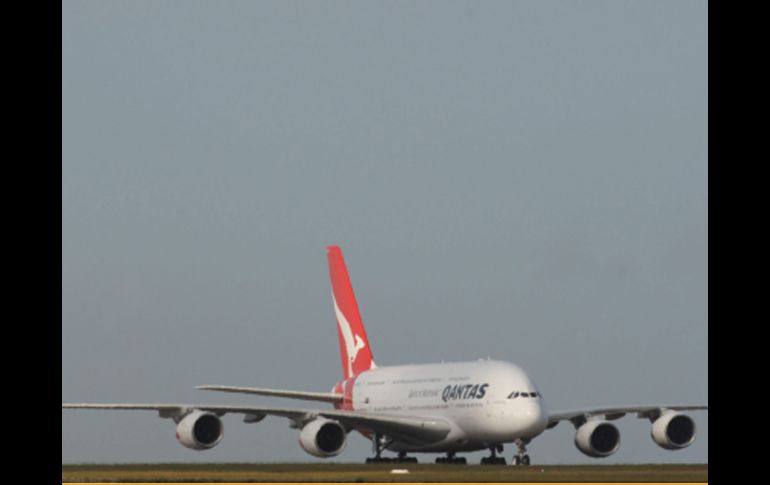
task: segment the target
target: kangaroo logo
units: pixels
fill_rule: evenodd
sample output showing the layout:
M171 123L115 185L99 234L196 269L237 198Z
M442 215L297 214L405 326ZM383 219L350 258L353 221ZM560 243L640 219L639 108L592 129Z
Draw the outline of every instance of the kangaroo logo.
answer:
M333 297L338 326L341 332L345 345L347 358L348 376L352 376L353 372L352 365L359 351L367 345L359 335L353 333L350 324L336 302L336 298Z

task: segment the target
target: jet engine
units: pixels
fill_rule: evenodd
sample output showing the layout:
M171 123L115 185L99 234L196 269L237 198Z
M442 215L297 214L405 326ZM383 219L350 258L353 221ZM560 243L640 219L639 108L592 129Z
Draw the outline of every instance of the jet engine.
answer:
M589 420L577 429L575 439L575 445L580 451L589 456L597 458L610 456L619 449L620 441L620 434L617 428L612 424L606 421L600 420Z
M176 437L182 445L188 448L196 450L203 450L212 448L221 442L223 435L223 426L221 420L215 414L196 410L187 415L178 422L176 432Z
M346 443L346 430L339 422L323 418L317 418L304 426L300 433L299 442L302 448L308 453L316 457L325 458L338 455L344 448Z
M670 450L685 448L695 441L696 427L694 421L688 416L681 413L669 411L664 413L657 419L653 423L651 433L652 438L656 444L663 448Z

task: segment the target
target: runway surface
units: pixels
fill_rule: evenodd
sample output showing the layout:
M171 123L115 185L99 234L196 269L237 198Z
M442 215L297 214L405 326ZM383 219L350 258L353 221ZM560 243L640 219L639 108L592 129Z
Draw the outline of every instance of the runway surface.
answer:
M396 463L371 465L357 464L290 463L286 464L142 464L120 465L62 465L62 482L199 482L351 482L355 483L428 482L495 482L499 483L524 482L591 482L706 483L708 479L708 464L677 465L533 465L528 467L514 466L448 465L422 464L400 464ZM409 470L408 474L391 474L392 469Z

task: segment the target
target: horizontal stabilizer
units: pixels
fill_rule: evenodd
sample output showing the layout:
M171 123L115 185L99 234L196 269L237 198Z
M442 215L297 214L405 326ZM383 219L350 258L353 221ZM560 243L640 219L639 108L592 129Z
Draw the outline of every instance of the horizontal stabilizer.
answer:
M345 395L334 393L311 392L284 390L232 386L212 385L195 386L199 390L206 390L224 392L248 394L260 395L305 400L326 402L333 403L341 403Z

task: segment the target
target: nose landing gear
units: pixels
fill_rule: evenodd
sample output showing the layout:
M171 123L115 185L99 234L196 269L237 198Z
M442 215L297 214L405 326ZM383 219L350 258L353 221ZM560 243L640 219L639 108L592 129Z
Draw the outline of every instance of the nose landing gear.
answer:
M528 454L526 454L526 446L530 440L528 439L518 439L514 441L518 448L518 453L512 457L512 465L522 465L526 466L530 465L530 458Z

